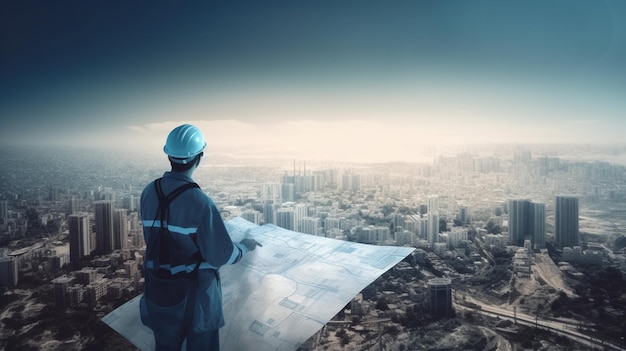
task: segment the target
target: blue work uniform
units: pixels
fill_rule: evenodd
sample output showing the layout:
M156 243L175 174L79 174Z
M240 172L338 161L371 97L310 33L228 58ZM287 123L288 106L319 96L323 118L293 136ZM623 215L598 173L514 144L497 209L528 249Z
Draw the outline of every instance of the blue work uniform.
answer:
M201 189L193 188L183 192L170 203L167 227L178 249L168 264L161 264L161 268L168 269L173 274L185 271L193 272L198 262L197 255L199 249L201 256L198 273L198 281L191 325L186 333L188 350L190 334L212 333L218 336L217 332L224 324L221 286L219 278L219 267L238 262L247 252L246 247L239 243L233 243L226 229L220 214L213 201ZM144 188L141 198L141 214L145 242L149 244L153 236L159 233L161 223L157 217L159 200L153 181ZM188 175L175 172L165 172L160 185L165 196L184 184L194 182ZM174 325L184 322L179 320L184 311L171 311L172 317L163 319ZM157 326L152 325L157 345L163 345L169 340L159 340L158 330L167 330L168 326L161 325ZM154 269L154 262L148 259L145 263L146 269Z

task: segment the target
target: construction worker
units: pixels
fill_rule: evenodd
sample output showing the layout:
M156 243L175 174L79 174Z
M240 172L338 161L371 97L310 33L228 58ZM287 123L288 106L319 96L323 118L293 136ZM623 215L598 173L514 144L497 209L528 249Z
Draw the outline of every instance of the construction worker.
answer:
M171 165L171 171L146 186L141 197L141 215L147 247L145 262L145 289L141 304L142 321L154 331L156 350L180 350L184 340L188 350L219 350L219 330L224 324L219 268L224 265L237 263L246 253L262 245L251 238L233 243L226 229L220 214L214 203L194 182L191 177L201 160L206 144L204 137L198 128L189 124L182 124L169 133L164 148Z

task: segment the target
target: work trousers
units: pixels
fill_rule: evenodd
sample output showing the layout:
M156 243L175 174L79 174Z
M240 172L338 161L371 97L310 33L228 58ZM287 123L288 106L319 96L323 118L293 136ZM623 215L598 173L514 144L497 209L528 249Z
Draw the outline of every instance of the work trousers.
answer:
M219 351L219 330L212 330L202 333L197 333L189 332L185 341L186 345L186 349L169 344L168 345L166 340L157 340L155 336L155 351L179 351L179 349L185 349L188 351Z

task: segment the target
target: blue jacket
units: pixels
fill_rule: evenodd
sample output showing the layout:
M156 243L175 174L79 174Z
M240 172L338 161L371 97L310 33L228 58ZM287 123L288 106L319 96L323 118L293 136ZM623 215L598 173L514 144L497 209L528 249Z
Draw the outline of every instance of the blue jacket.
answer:
M170 205L168 229L172 235L180 253L180 257L172 257L170 264L160 266L169 270L174 274L183 271L192 272L197 262L193 257L200 250L202 260L198 274L199 279L193 311L193 331L197 333L218 329L224 325L221 287L218 270L221 266L238 262L247 251L244 245L237 243L233 243L226 229L220 214L212 200L200 189L194 188L187 190L174 199ZM144 188L141 198L141 216L143 225L145 242L149 244L152 236L158 233L161 223L155 216L158 210L158 198L153 181ZM191 178L183 174L174 172L166 172L161 183L163 193L167 195L180 186L188 182L194 182ZM154 262L146 260L145 265L148 270L154 268ZM193 236L196 236L196 243L193 242Z

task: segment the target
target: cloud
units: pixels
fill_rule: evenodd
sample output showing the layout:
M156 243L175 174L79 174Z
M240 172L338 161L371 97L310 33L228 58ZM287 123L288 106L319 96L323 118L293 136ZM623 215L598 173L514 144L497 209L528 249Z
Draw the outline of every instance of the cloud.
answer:
M137 126L131 125L130 126L126 126L127 129L139 132L140 133L148 133L148 131L142 127L141 126Z
M572 120L567 122L570 124L595 124L599 122L600 121L594 120Z

